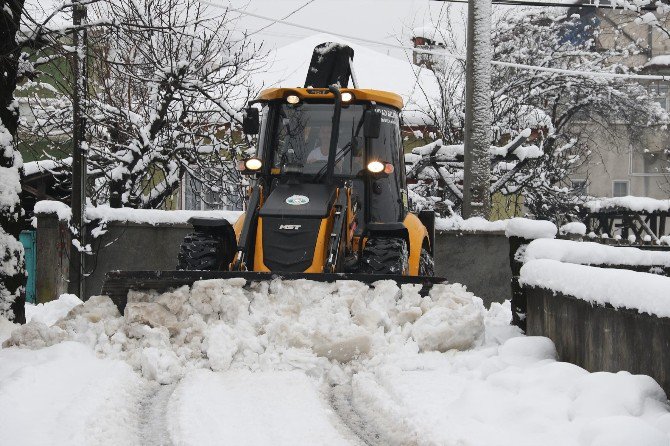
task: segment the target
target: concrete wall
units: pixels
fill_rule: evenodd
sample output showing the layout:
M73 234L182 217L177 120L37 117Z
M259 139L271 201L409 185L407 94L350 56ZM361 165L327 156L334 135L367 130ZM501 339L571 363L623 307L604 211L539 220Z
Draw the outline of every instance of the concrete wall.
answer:
M471 233L466 233L455 231L436 232L435 275L444 277L450 282L462 283L476 295L482 298L487 307L493 302L503 302L511 297L511 283L512 277L509 259L509 242L504 233L489 232Z
M95 254L86 259L86 270L89 274L85 284L85 298L99 293L106 273L112 270L175 270L179 245L185 235L191 230L190 225L151 225L117 222L111 222L105 234L90 242ZM494 301L501 302L511 297L511 272L509 262L509 242L503 233L465 233L453 231L436 233L435 273L451 282L463 283L472 292L483 299L487 307ZM55 215L38 215L37 280L38 303L55 299L59 294L67 292L68 262L70 239L65 225L57 221Z
M85 283L85 294L86 298L100 293L105 275L110 270L172 270L176 269L179 246L186 234L192 231L192 227L188 225L156 225L114 222L109 225L106 233L100 237L92 244L93 249L97 254L86 260L86 271L90 273Z
M62 294L67 293L69 268L69 258L71 242L70 234L65 225L58 221L56 215L39 215L36 234L36 300L38 304L50 301Z
M96 239L88 238L95 254L85 259L85 270L88 276L85 282L84 299L100 293L105 274L112 270L175 270L179 245L186 234L191 231L190 225L156 225L113 222L108 224L107 232ZM68 261L70 253L71 240L66 225L58 221L55 215L38 215L37 242L37 302L50 301L67 292L68 278Z
M587 302L542 288L525 289L527 300L527 335L547 336L555 343L559 359L578 365L592 372L601 371L617 372L623 370L636 374L643 374L651 376L664 388L666 394L670 395L670 318L661 318L639 313L635 310L615 309L609 306L592 305Z

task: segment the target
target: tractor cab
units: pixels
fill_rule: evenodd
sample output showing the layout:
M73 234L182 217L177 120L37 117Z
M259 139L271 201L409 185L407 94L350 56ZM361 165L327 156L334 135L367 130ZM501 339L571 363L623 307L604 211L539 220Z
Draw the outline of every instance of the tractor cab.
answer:
M353 200L360 213L356 231L360 233L367 222L401 222L405 216L407 203L399 119L399 110L402 106L402 99L395 94L372 90L331 88L272 89L263 91L254 103L260 104L260 114L258 108L247 110L246 131L250 133L258 129L258 143L256 156L242 161L240 170L265 184L269 196L275 188L297 190L296 186L300 185L300 190L310 189L310 185L324 185L328 191L348 185L352 190Z

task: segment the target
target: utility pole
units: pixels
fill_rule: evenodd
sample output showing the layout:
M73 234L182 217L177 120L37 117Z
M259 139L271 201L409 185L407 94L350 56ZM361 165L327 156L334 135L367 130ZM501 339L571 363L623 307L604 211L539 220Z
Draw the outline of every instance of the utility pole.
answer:
M469 0L468 7L466 73L465 135L463 208L462 213L465 218L477 216L489 219L491 207L490 186L490 157L489 152L491 140L491 79L490 72L492 55L491 36L491 19L492 9L491 0Z
M71 206L72 213L71 228L73 237L79 241L80 249L73 245L70 247L69 278L69 292L84 299L84 254L83 250L86 245L85 236L86 179L87 173L87 148L84 141L85 119L83 111L87 85L86 40L86 31L81 27L86 18L86 6L75 0L73 6L73 45L75 52L72 65L73 83L73 132L72 136L73 144L72 179Z

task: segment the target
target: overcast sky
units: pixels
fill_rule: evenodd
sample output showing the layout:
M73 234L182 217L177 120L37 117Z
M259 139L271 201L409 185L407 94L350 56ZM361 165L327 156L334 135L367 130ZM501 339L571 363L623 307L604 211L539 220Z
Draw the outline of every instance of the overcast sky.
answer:
M424 0L315 0L286 20L330 31L398 44L398 38L406 45L410 45L409 39L412 28L429 25L438 21L444 2ZM284 17L310 0L231 0L232 5L255 13L278 18ZM257 34L259 39L263 39L269 47L282 46L315 33L281 24L275 24ZM268 21L247 17L240 20L237 27L256 30L268 24ZM452 20L462 25L464 6L452 4L451 12ZM376 48L376 50L402 58L402 51L385 48ZM209 0L213 3L228 4L227 0Z

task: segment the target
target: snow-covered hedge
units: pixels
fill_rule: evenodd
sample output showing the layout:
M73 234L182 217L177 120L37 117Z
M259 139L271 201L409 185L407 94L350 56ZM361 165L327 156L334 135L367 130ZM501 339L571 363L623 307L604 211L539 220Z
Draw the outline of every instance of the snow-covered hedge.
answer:
M670 278L652 274L619 269L611 269L565 263L549 259L537 259L527 262L521 269L520 284L525 287L539 287L570 296L595 304L602 305L609 304L616 308L625 308L660 317L670 317Z
M526 248L524 256L525 262L541 259L548 259L567 263L589 265L624 265L661 266L670 267L670 251L652 251L629 247L615 247L593 242L579 242L567 240L540 239L532 241Z
M239 211L207 211L173 210L140 209L122 208L112 208L105 206L100 206L96 207L88 206L86 212L86 217L90 220L100 220L104 223L113 221L120 222L141 223L154 225L161 224L185 224L192 217L224 218L233 224L242 213ZM50 201L46 200L36 203L34 210L35 214L56 214L61 221L68 221L71 217L71 209L63 203L56 201Z

